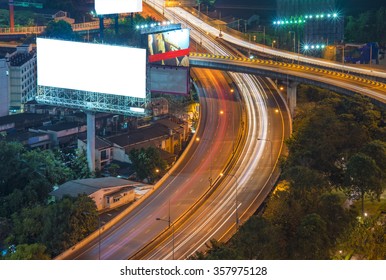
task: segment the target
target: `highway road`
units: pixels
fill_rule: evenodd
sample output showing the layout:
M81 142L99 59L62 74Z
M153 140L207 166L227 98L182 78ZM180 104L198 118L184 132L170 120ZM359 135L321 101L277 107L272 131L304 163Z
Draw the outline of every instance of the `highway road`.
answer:
M346 72L361 74L379 78L386 81L386 71L370 68L359 68L351 64L344 64L327 60L317 58L295 53L272 48L264 45L251 42L247 42L244 38L226 33L224 30L221 30L222 39L228 42L252 51L259 52L264 54L301 62L316 66L345 71ZM209 35L216 37L220 36L220 27L214 22L204 21L204 17L198 18L197 12L189 11L179 7L164 7L165 0L144 0L144 2L153 7L159 12L164 14L167 19L177 21L181 19L188 25L202 30Z
M126 259L168 227L168 223L163 221L157 221L157 217L167 221L170 215L170 220L174 222L179 217L201 197L208 189L210 184L209 179L214 182L226 165L232 153L233 132L238 133L240 125L237 108L239 103L234 101L234 95L230 95L230 87L228 83L228 79L222 78L220 74L212 75L210 70L198 70L205 72L206 84L210 84L210 89L206 93L206 97L201 99L201 120L196 135L201 141L194 141L191 148L182 156L180 164L170 171L164 183L154 190L153 194L145 199L128 215L108 230L102 230L101 238L95 238L88 246L67 255L65 259L114 259ZM220 112L231 112L235 110L235 121L229 124L230 117L228 113L222 114Z
M231 57L225 57L207 54L198 54L192 53L191 56L193 60L222 64L232 66L244 66L250 68L250 72L247 68L243 72L248 73L252 73L254 69L265 70L266 74L264 75L275 77L279 74L289 80L302 81L307 81L310 83L318 82L328 88L335 87L335 90L343 89L343 91L349 91L367 96L386 104L386 84L363 78L351 74L343 73L339 71L334 71L296 64L277 62L271 60L249 59L243 59ZM216 68L214 64L212 67Z
M287 109L283 101L278 95L274 86L265 79L233 73L231 78L237 82L241 79L248 79L249 83L236 85L238 91L244 91L243 95L247 96L246 105L249 109L246 116L247 121L247 131L251 132L245 137L245 146L240 150L235 164L221 171L219 184L212 194L188 220L169 229L164 236L135 256L135 258L150 259L185 259L197 252L205 249L210 240L214 238L219 241L226 241L236 232L237 228L249 218L262 203L271 189L272 183L277 179L278 171L272 169L277 163L278 155L283 152L283 140L290 135L291 123ZM209 90L208 86L204 84L204 89Z
M221 72L210 70L198 69L194 71L201 86L199 90L201 98L201 119L199 128L191 147L181 159L180 163L167 174L165 181L156 188L153 194L144 199L138 206L110 229L102 228L101 235L96 238L87 246L68 252L66 259L125 259L130 257L156 259L186 258L195 252L204 248L209 239L227 240L233 234L237 227L253 214L268 194L277 175L273 173L279 155L283 150L283 141L290 133L290 120L286 106L273 85L269 81L249 75L230 73L231 79ZM219 53L227 54L226 50L206 34L195 35L200 37L201 46L214 46ZM182 215L196 205L198 205L193 213ZM229 164L232 157L239 159L233 164ZM147 244L151 244L138 253L132 256ZM198 199L204 197L201 204L197 204ZM243 145L239 143L241 133ZM244 103L239 102L240 95Z
M252 215L267 196L278 173L274 172L278 157L283 151L283 140L289 136L291 129L291 122L286 105L278 94L274 85L266 79L258 78L250 75L229 73L237 91L244 100L245 108L242 112L242 130L244 134L243 144L240 150L235 151L236 162L228 166L215 175L215 178L220 178L213 191L197 209L185 219L166 227L162 235L132 257L136 259L186 259L197 251L205 249L209 240L213 238L224 242L233 235L239 226ZM219 53L227 54L227 50L205 34L198 32L193 28L190 33L194 39L211 51L213 45ZM209 92L213 89L213 85L207 82L209 77L217 72L212 71L202 72L194 68L195 77L202 85L203 92ZM222 115L232 117L228 123L228 130L234 131L235 111L229 112L221 109ZM165 222L169 221L169 216L159 217ZM221 81L221 76L217 76L214 80ZM234 148L235 140L231 144ZM218 93L222 89L216 89Z

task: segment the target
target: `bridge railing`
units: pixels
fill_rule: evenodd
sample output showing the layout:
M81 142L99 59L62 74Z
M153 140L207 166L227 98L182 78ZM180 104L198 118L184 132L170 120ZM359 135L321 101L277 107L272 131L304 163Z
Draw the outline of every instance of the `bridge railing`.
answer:
M46 28L46 26L29 26L25 27L4 28L0 28L0 34L39 34L43 32ZM98 29L99 27L99 22L98 20L96 21L73 24L71 25L74 32L75 31ZM111 21L113 20L105 18L107 19L104 19L104 25L109 25L113 22Z
M46 26L30 26L28 27L23 27L5 28L0 28L0 33L5 34L13 34L17 33L24 34L35 34L41 33L45 30Z
M89 22L85 22L83 23L72 24L73 31L87 30L94 29L98 29L99 27L99 21L93 21ZM104 20L104 25L110 25L112 22L112 20L108 18L107 18L105 19Z

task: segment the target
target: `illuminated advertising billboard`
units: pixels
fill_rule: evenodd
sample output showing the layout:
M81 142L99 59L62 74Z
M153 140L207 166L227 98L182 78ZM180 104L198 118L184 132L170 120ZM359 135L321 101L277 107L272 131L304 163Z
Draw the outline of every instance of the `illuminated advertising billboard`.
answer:
M67 41L41 38L37 38L37 78L39 86L43 86L110 94L142 98L146 98L146 50L144 49L107 45Z
M189 66L189 29L181 29L177 30L153 34L148 34L149 63L162 65L177 66Z
M138 12L142 12L142 0L95 0L95 10L98 15L113 14L125 13Z

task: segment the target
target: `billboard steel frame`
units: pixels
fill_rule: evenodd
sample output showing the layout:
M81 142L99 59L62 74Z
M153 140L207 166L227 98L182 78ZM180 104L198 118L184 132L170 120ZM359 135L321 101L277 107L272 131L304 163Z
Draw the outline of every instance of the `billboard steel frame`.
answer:
M110 94L68 89L44 86L38 86L37 90L36 101L42 104L57 106L90 111L120 114L131 116L140 117L148 115L148 106L150 98L150 93L147 89L146 98L140 98Z

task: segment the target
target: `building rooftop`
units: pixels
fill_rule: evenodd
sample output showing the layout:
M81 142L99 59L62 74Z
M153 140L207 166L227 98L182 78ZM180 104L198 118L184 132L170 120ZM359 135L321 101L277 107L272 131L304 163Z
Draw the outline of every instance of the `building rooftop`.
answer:
M137 144L144 141L150 141L148 140L159 138L169 134L169 128L161 124L157 123L154 124L148 127L139 129L125 134L109 137L108 140L122 147L125 147L130 145Z
M21 114L16 114L0 117L0 125L12 123L18 123L16 124L37 121L48 119L49 119L49 116L45 115L30 113L19 113Z
M17 53L11 56L10 59L10 64L11 66L15 66L17 67L21 66L27 62L35 55L35 51L33 51L29 53Z
M0 47L0 59L4 59L8 53L9 56L10 55L16 51L16 47Z
M100 148L101 150L107 148L112 147L113 144L109 141L106 139L102 138L98 136L96 136L95 139L95 148L99 150ZM78 139L84 142L85 143L87 143L87 132L83 132L78 134Z
M64 123L59 123L42 127L39 128L39 129L48 131L56 131L56 132L70 129L75 128L86 125L81 123L75 122L62 122Z
M138 184L143 185L136 182L114 177L104 177L100 178L91 178L75 180L69 181L59 186L59 188L49 193L57 198L61 198L65 195L69 195L75 197L79 194L84 194L89 195L101 189L113 188L118 187L122 187L137 186Z
M6 136L6 140L9 141L13 141L24 142L29 140L34 137L38 137L47 136L47 134L46 133L36 132L24 131L20 131L22 132L13 133Z

